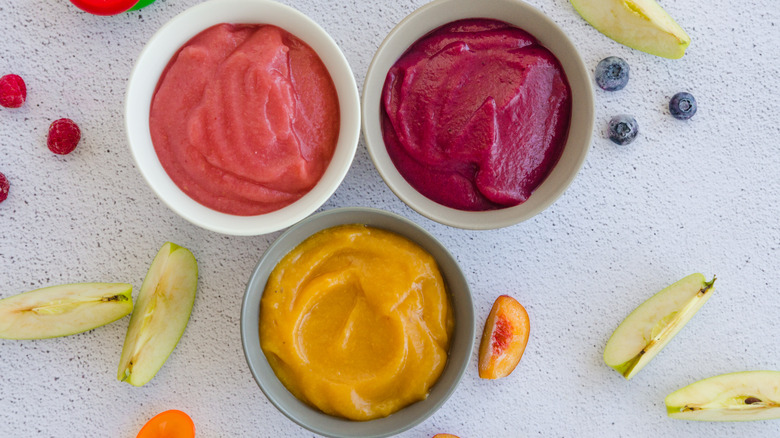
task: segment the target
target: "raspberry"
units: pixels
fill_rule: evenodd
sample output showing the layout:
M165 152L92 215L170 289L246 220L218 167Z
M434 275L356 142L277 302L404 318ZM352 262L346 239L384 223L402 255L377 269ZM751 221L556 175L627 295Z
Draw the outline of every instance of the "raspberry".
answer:
M8 180L5 176L4 174L0 173L0 203L7 199L10 185Z
M27 94L26 86L24 80L19 76L14 74L11 74L0 77L0 105L7 108L18 108L25 102Z
M47 143L49 149L55 154L66 155L73 151L76 147L81 137L81 133L79 128L71 119L63 118L53 122L49 128Z

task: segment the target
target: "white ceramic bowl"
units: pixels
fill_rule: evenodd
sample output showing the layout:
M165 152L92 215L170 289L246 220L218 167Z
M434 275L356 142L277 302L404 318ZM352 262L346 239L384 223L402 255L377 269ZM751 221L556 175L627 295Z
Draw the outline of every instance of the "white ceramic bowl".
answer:
M309 215L325 203L341 183L353 160L360 133L360 103L356 84L349 64L334 40L315 22L297 10L271 0L211 0L192 7L170 20L150 39L139 57L131 74L127 90L125 111L126 127L130 148L139 170L157 196L176 213L192 223L215 232L237 235L257 235L273 232L290 226ZM270 213L254 216L239 216L222 213L204 206L192 199L176 186L160 163L152 143L149 127L149 117L151 100L162 71L179 48L196 35L211 26L226 23L241 23L273 24L289 32L307 43L319 56L328 70L336 88L340 107L340 128L338 142L330 164L321 179L313 189L291 205Z
M363 130L369 153L378 171L391 190L403 201L419 213L442 224L467 229L493 229L512 225L528 219L544 210L560 197L573 180L583 163L590 146L594 117L593 92L588 71L574 46L563 31L550 19L538 10L520 0L436 0L420 8L401 21L388 35L379 47L367 72L362 95ZM380 106L382 90L388 71L400 56L416 41L431 31L445 24L465 18L487 18L500 20L516 26L530 33L558 58L567 76L572 92L572 115L568 139L560 160L548 176L524 204L497 210L475 212L459 210L444 206L422 195L403 178L388 155L382 136Z

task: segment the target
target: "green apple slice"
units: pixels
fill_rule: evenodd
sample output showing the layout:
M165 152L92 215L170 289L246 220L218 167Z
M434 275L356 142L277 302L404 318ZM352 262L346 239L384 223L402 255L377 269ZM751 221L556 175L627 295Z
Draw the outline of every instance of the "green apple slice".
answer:
M669 417L678 419L704 421L742 421L780 419L780 371L748 371L725 374L701 380L676 391L666 397L665 402Z
M123 283L79 283L47 287L16 295L0 300L0 338L11 339L41 339L71 335L93 329L115 321L129 314L133 310L132 295L132 285Z
M118 371L118 380L127 382L135 386L142 386L152 379L163 365L176 346L187 325L195 299L198 277L197 261L189 250L167 241L157 253L143 282L129 325L123 348Z
M595 28L607 36L620 43L638 50L666 58L677 59L682 57L691 40L687 34L661 6L653 0L571 0L572 5L583 18Z
M642 369L655 355L659 353L710 297L714 288L715 277L708 283L702 274L697 273L684 278L659 292L635 309L617 328L607 343L604 354L605 363L629 379Z

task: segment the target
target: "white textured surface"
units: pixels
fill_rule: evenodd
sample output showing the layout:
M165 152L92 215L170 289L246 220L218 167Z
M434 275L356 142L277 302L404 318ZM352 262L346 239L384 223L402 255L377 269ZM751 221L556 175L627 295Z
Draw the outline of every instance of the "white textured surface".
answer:
M780 369L780 268L780 180L778 176L780 124L780 8L775 0L690 0L662 2L694 39L686 57L676 62L630 50L602 36L578 17L566 0L532 0L573 38L589 67L608 55L622 55L632 67L628 88L612 94L596 90L596 134L588 160L569 191L551 208L530 221L504 230L477 232L452 229L424 219L402 204L383 184L361 144L350 174L325 207L376 206L408 216L436 235L455 254L470 281L481 326L495 297L509 292L527 307L532 320L532 335L524 358L512 376L496 382L478 379L475 361L455 394L436 415L402 436L423 437L446 431L465 437L541 436L568 437L625 436L778 436L780 422L713 424L675 421L666 418L663 399L671 391L704 377L747 369ZM177 349L153 381L137 389L114 379L128 319L80 335L42 341L0 341L0 437L134 437L144 422L158 412L175 407L191 414L201 437L312 436L282 416L260 392L246 366L239 337L239 310L245 282L264 249L279 234L250 238L228 237L202 230L179 218L156 199L131 161L123 129L123 93L133 61L155 29L197 0L163 0L141 11L108 18L80 13L66 1L3 0L0 4L0 74L17 73L27 81L28 103L19 110L0 109L0 170L11 182L10 196L0 207L0 298L52 284L87 281L127 281L139 287L153 255L166 239L190 247L200 262L201 282L191 321ZM694 271L719 275L716 294L667 348L629 383L603 364L600 358L607 338L626 313L662 287ZM320 23L342 47L360 84L375 49L394 24L422 4L423 0L285 0ZM51 154L44 144L48 123L60 117L71 117L82 127L83 139L77 150L66 158ZM640 123L641 136L629 147L616 147L604 138L606 122L613 114L633 113ZM665 108L672 94L687 89L698 98L699 113L687 123L674 120Z

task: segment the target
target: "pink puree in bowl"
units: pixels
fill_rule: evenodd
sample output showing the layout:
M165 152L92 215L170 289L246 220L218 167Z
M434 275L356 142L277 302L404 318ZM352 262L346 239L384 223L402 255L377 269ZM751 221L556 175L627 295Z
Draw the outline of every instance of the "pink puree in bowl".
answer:
M171 60L161 76L151 104L150 127L152 141L162 166L179 188L196 201L215 210L234 215L257 215L277 210L297 200L314 187L325 171L333 155L338 137L340 116L337 93L329 73L316 53L302 41L278 27L268 25L220 24L205 30L186 43Z
M551 171L560 157L567 139L571 113L571 91L563 69L555 56L525 31L500 21L485 19L468 19L450 23L435 30L414 43L389 70L382 94L382 129L387 151L399 172L419 192L440 204L462 210L488 210L509 207L525 202Z

